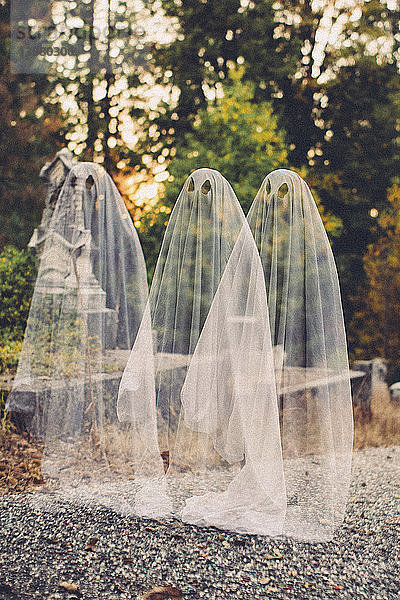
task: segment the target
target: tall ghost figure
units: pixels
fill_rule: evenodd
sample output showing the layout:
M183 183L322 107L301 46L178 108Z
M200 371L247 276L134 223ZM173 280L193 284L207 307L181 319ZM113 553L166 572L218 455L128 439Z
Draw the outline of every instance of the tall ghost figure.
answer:
M134 443L136 494L135 510L138 514L156 517L171 513L179 514L183 520L201 525L213 525L238 531L257 531L258 518L265 533L279 533L282 527L285 504L282 463L279 438L279 425L266 294L261 261L252 235L238 201L230 185L216 170L201 169L191 174L183 187L170 218L153 279L148 305L120 385L118 405L118 418L132 426ZM270 458L269 468L265 471L265 456Z
M248 218L263 264L268 300L270 326L275 358L275 372L279 407L281 438L288 505L283 533L304 539L319 540L331 539L334 531L342 522L350 478L352 443L352 408L346 340L337 272L328 238L308 185L296 173L286 170L276 170L266 177L251 207Z
M13 389L8 401L9 409L23 417L32 433L44 442L42 469L46 481L64 489L92 492L98 484L127 479L131 474L131 456L127 439L130 434L121 428L116 416L118 385L141 321L148 298L146 268L138 236L117 188L101 166L91 163L79 163L71 169L61 191L50 223L42 253L21 355ZM96 501L100 496L94 492L93 497Z

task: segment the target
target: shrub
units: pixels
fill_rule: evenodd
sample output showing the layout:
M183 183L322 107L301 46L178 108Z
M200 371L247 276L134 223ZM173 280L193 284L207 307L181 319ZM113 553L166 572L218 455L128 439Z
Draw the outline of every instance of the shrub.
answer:
M368 286L366 290L364 286L359 289L356 299L359 299L359 309L356 313L352 325L353 338L351 341L356 348L354 356L359 358L378 356L388 359L389 367L387 380L389 384L400 380L400 339L399 332L400 310L400 246L399 242L400 230L400 181L389 189L387 194L389 208L382 212L377 220L379 226L377 239L370 245L364 258L364 267L367 278Z
M18 365L19 354L20 354L22 347L22 341L18 340L12 340L0 342L0 373L7 375L15 372Z
M21 341L23 338L31 300L36 272L36 262L30 251L26 250L20 250L12 246L7 246L0 252L0 287L1 291L0 300L0 343L6 346L8 342L15 341Z

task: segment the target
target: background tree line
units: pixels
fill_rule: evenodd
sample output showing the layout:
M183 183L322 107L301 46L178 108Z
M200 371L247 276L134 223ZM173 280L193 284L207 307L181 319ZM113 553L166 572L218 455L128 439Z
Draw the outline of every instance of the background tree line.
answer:
M190 170L202 165L217 168L231 181L246 211L266 173L279 166L293 167L304 175L316 195L339 268L349 339L353 355L387 354L394 364L400 363L400 341L398 321L392 319L384 293L390 293L377 275L384 272L382 256L396 254L394 230L398 219L396 178L399 174L400 86L399 74L400 8L397 0L300 1L282 0L143 0L141 4L130 0L102 0L110 31L131 31L131 44L118 45L118 35L102 42L92 36L98 0L85 0L64 12L65 25L88 33L77 37L75 67L43 76L14 76L9 70L9 0L0 0L0 25L3 34L0 50L0 92L3 104L1 134L1 199L3 218L0 243L24 248L40 215L44 192L37 186L39 167L56 151L55 145L68 143L79 158L101 161L118 182L140 233L151 274L166 223L180 187ZM155 181L157 194L143 199L138 192L142 185ZM390 347L383 345L381 322L385 318L385 339L392 339ZM398 295L392 294L389 303L399 304Z

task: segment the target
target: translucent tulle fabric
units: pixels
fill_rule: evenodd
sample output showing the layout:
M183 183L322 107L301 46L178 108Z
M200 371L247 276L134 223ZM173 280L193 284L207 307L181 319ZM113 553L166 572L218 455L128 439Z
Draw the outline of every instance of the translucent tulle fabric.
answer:
M271 333L275 359L275 375L279 406L280 430L287 500L287 508L284 529L285 534L305 539L320 540L332 538L333 530L342 523L350 477L352 442L352 410L346 342L337 272L328 239L311 193L305 182L294 172L279 169L267 176L260 189L249 212L248 221L260 253L265 275Z
M159 257L145 314L120 386L118 405L119 419L132 425L134 432L135 478L137 487L135 513L151 517L179 514L184 521L201 525L212 525L236 531L275 534L282 531L286 506L279 432L279 421L266 293L261 262L253 237L231 186L218 172L202 168L188 178L172 212Z
M169 220L148 298L144 258L129 215L111 179L101 167L85 162L72 168L61 191L45 241L18 370L8 405L44 443L43 472L49 485L63 490L63 496L109 506L118 511L157 519L177 515L185 522L244 533L291 536L312 541L329 540L342 521L350 476L352 440L352 411L345 335L337 273L327 236L309 188L297 174L282 169L267 176L246 219L230 184L216 171L202 168L188 176Z
M72 168L59 195L42 253L21 355L13 389L8 400L8 409L24 422L29 430L44 443L42 471L47 483L83 490L99 483L128 479L132 474L132 449L129 430L117 421L116 404L119 382L144 313L148 295L145 263L137 234L117 188L101 166L90 163L81 163Z

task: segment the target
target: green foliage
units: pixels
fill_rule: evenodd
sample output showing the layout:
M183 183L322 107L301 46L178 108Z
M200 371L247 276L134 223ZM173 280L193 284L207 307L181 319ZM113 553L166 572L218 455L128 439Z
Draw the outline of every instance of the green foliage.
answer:
M277 3L272 0L254 0L250 2L211 0L186 0L182 2L162 0L163 7L168 15L178 20L181 35L166 48L159 48L154 55L155 61L161 68L164 80L178 88L180 95L176 105L162 108L159 117L151 122L158 124L161 135L153 146L155 155L160 155L163 146L181 145L181 133L190 130L190 123L198 109L206 106L205 90L215 90L226 79L230 62L246 62L246 79L255 84L255 102L272 101L275 114L279 116L279 129L285 130L290 149L286 161L297 169L308 166L307 179L328 211L343 225L341 234L334 239L334 252L339 266L347 322L351 321L356 306L352 300L355 282L366 284L362 259L368 245L374 241L374 220L368 213L373 208L381 209L387 206L386 191L399 168L398 124L400 120L398 61L399 38L398 34L399 6L388 8L386 1L370 0L351 5L333 3L329 13L309 0L299 3L287 0ZM321 44L321 27L340 31L335 43Z
M326 96L330 99L324 111L324 131L330 132L319 145L319 155L314 156L312 170L323 205L343 221L343 233L334 243L334 251L337 256L345 302L345 312L349 322L356 305L351 299L354 295L354 283L366 285L363 261L368 246L376 240L375 219L369 214L372 209L380 211L388 209L387 190L400 168L400 149L395 132L400 119L400 82L396 64L378 65L373 57L367 57L359 60L355 66L343 67L337 77L326 86Z
M12 246L7 246L0 254L0 286L1 290L0 305L0 340L20 342L23 338L30 305L36 269L34 259L29 251L19 250ZM10 347L10 356L12 356L14 347ZM3 351L7 353L8 349Z
M400 374L400 338L398 334L400 319L400 184L394 184L388 192L388 200L389 208L382 212L378 219L379 233L375 242L369 245L364 258L364 265L368 284L367 293L364 288L358 291L358 309L352 323L353 346L355 347L354 356L360 358L375 356L381 356L389 360L389 377L391 381L398 381Z
M18 364L19 357L22 347L22 340L11 340L5 341L0 341L0 373L4 375L10 374L16 372Z
M287 167L287 157L289 148L285 140L285 133L278 126L278 121L270 102L255 102L255 85L244 79L246 73L243 68L229 70L227 81L223 87L223 96L199 111L195 117L190 131L181 137L176 147L176 154L168 168L170 179L166 186L165 197L161 199L153 211L141 218L140 232L150 277L152 277L168 216L178 196L184 182L191 172L197 168L208 167L219 170L232 185L245 212L247 212L266 175L277 168ZM315 196L325 226L331 238L341 234L341 219L324 210L317 194ZM299 174L306 176L304 168Z
M93 70L87 74L80 51L84 41L77 35L78 73L32 77L11 75L9 68L9 0L0 2L0 98L2 109L0 135L0 209L3 215L0 247L10 243L25 247L40 216L44 192L39 184L38 171L65 135L87 159L93 156L112 170L118 161L121 175L126 167L140 168L143 153L160 162L177 152L169 168L174 179L167 187L167 197L141 218L141 237L151 278L170 209L188 172L201 165L217 168L231 181L246 210L267 171L277 166L277 158L299 170L307 166L307 180L327 210L322 214L327 231L334 237L333 248L340 272L347 321L351 322L361 297L355 298L354 286L359 283L364 296L367 283L363 261L368 245L378 242L376 222L369 214L372 207L384 212L389 206L385 194L399 168L400 89L398 71L400 9L379 0L366 0L353 5L333 3L329 14L309 0L299 3L288 0L150 0L147 4L158 14L161 5L168 18L176 19L180 34L169 44L155 43L143 66L128 58L136 40L120 48L118 57L112 58L105 45L102 50L90 43L89 62ZM138 92L145 81L165 85L175 99L147 109ZM140 19L130 0L117 0L118 8L110 15L113 26L126 28ZM138 142L134 149L127 148L119 126L129 105ZM84 16L86 30L93 25L93 0L83 3L72 3L64 17ZM321 44L320 29L324 17L324 28L341 30L335 43ZM230 65L245 62L246 70L241 81L228 80ZM77 110L61 111L59 103L68 95L76 101ZM226 97L210 105L206 97L219 92L222 84ZM96 86L102 87L106 94L95 103L93 93ZM129 88L117 87L126 75ZM82 133L82 139L74 142L76 132ZM104 73L112 61L112 74ZM354 330L353 345L358 341Z
M188 175L197 168L208 167L219 170L231 183L245 211L248 210L265 176L274 169L285 165L288 149L283 131L277 128L277 119L273 112L271 103L265 102L258 104L253 103L255 93L254 84L243 81L244 69L230 70L228 79L223 88L224 96L199 111L194 119L190 130L180 138L175 149L176 153L169 166L170 180L166 187L165 195L151 213L141 218L140 231L150 279L152 277L169 214Z
M135 132L141 128L137 126L138 117L143 116L142 101L137 88L144 83L149 57L147 46L143 39L143 24L149 15L145 2L139 3L128 0L87 0L83 2L65 2L61 23L59 14L54 26L76 58L75 66L58 65L60 71L52 69L49 76L52 85L46 100L48 105L56 105L62 114L64 135L71 150L86 160L94 160L103 164L109 173L116 173L116 164L129 155L134 161L138 160L135 150L129 150L121 133L123 129L122 122L126 116L127 106L131 107ZM103 18L100 26L96 19L100 3ZM107 43L104 43L103 35L107 30ZM65 108L67 96L69 108Z
M197 168L208 167L219 170L232 185L246 213L247 212L265 176L274 169L287 165L288 148L283 131L278 129L277 118L274 114L271 103L265 102L254 104L255 87L252 83L243 81L244 69L238 69L229 71L229 79L223 88L224 96L198 113L191 129L177 146L176 156L171 162L169 170L174 179L167 189L167 205L171 206L176 199L185 180L190 173Z
M149 285L151 283L158 257L166 226L168 222L168 216L170 212L170 208L164 206L166 200L162 200L156 205L152 211L144 214L140 219L140 228L139 235L146 263L148 280Z
M172 84L181 91L177 107L166 107L165 113L160 112L157 122L161 130L170 128L170 121L172 114L174 121L173 126L177 137L191 128L191 121L198 110L207 107L207 99L204 85L212 88L218 83L223 83L228 73L230 63L243 56L248 65L247 79L262 84L256 91L264 90L264 99L269 98L272 92L276 91L276 80L286 78L294 69L300 49L298 39L275 35L277 24L273 0L253 0L247 3L240 0L187 0L180 2L173 0L162 0L162 6L167 16L177 21L179 25L179 37L167 47L156 47L153 55L156 65L160 67L157 83ZM173 75L167 77L168 72Z
M0 230L0 248L11 243L20 247L26 246L32 234L33 227L40 221L44 195L44 190L40 184L39 173L42 166L57 150L57 144L60 140L61 122L53 107L48 107L44 112L42 100L48 90L48 83L44 75L34 77L10 73L9 57L10 43L10 0L0 3L0 103L1 109L0 124L0 211L2 216Z

